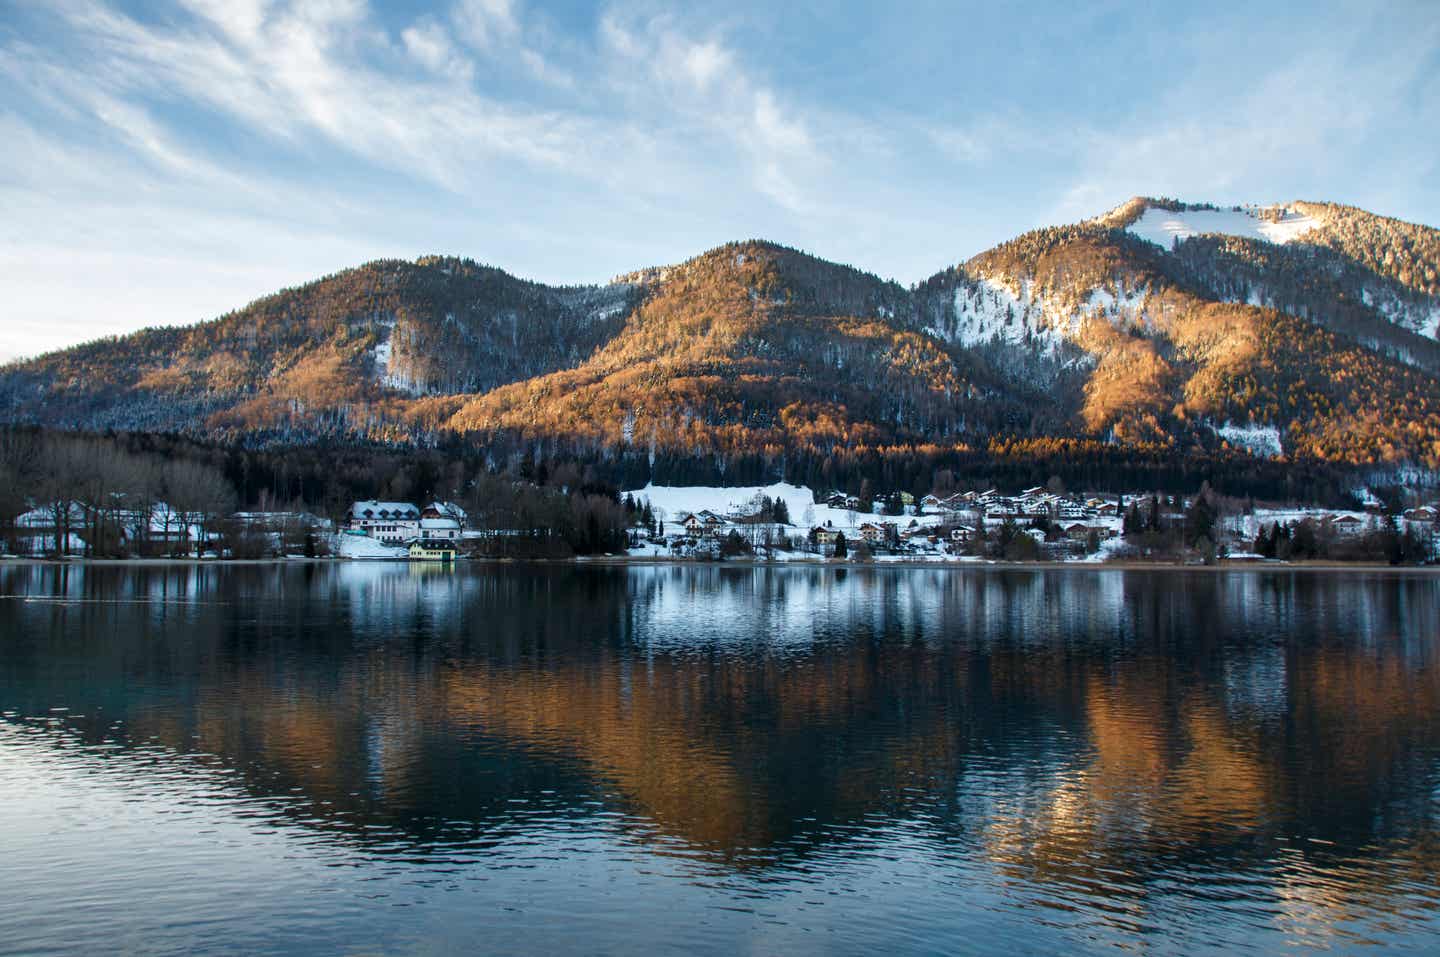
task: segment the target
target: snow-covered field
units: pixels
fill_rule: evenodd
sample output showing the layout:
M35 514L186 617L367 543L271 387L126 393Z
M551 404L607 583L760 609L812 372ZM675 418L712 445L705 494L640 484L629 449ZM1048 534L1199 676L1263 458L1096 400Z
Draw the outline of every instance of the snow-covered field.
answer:
M1334 518L1349 516L1359 519L1367 529L1376 520L1365 512L1299 508L1274 509L1257 508L1253 515L1241 515L1227 521L1226 527L1239 533L1243 541L1252 541L1262 527L1268 527L1277 523L1282 526L1293 525L1308 519L1318 523L1328 516Z
M876 520L880 516L862 515L826 505L815 503L813 494L809 489L784 483L776 483L772 485L722 488L712 487L682 487L649 485L631 492L637 502L648 500L652 508L662 510L665 522L674 522L686 514L708 510L722 517L752 513L750 503L759 495L785 501L791 523L807 531L809 527L830 524L846 530L854 523Z
M346 559L395 559L408 557L408 549L398 546L390 546L370 537L342 534L335 536L335 553L338 557Z
M1198 210L1175 212L1151 206L1126 230L1137 237L1157 244L1168 250L1176 240L1202 234L1222 234L1283 244L1294 240L1320 225L1319 221L1311 217L1287 211L1278 222L1265 221L1259 214L1269 207L1245 207L1240 210Z

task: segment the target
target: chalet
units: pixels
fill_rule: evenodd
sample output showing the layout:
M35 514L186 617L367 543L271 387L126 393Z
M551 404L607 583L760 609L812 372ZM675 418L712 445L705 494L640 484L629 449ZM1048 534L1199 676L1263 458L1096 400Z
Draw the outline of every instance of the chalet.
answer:
M463 527L467 520L467 514L461 507L453 503L436 501L429 504L422 509L420 515L420 519L452 519Z
M943 506L944 511L953 513L973 510L980 503L974 493L964 493L951 496L944 501Z
M1042 486L1038 486L1023 490L1020 494L1020 498L1026 500L1031 500L1039 498L1046 494L1046 488Z
M1101 537L1101 530L1085 524L1077 522L1069 525L1064 528L1064 532L1067 539L1074 542L1086 542L1093 530L1098 537Z
M921 507L927 511L931 511L939 509L942 503L942 499L932 493L923 497L920 501Z
M879 526L872 523L864 523L859 526L858 530L861 538L868 544L875 544L882 540L882 530Z
M970 542L975 537L975 530L967 526L957 526L949 530L949 540L953 543L958 544Z
M1436 518L1436 511L1429 507L1419 507L1404 511L1404 517L1406 521L1424 523L1434 523Z
M1024 516L1032 518L1049 518L1052 514L1052 502L1045 498L1039 498L1024 503L1020 510Z
M1001 520L1012 517L1014 513L1013 507L1008 502L1002 501L993 501L985 504L984 515L986 519Z
M1066 500L1061 500L1058 506L1058 516L1060 520L1073 520L1085 518L1087 514L1087 510L1086 506L1078 502Z
M1332 519L1330 525L1336 534L1345 536L1358 535L1364 531L1365 523L1358 517L1351 515L1342 515Z
M708 510L703 510L697 513L687 513L681 517L680 522L690 537L697 538L703 535L717 536L725 524L721 517Z

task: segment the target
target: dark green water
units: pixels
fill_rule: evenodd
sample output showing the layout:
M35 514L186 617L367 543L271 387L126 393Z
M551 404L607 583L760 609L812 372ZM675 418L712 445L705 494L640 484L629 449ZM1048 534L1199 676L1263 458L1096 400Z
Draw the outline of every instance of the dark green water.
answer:
M1367 573L738 569L716 567L464 570L353 564L291 567L0 568L0 953L960 953L1433 950L1440 941L1440 578Z

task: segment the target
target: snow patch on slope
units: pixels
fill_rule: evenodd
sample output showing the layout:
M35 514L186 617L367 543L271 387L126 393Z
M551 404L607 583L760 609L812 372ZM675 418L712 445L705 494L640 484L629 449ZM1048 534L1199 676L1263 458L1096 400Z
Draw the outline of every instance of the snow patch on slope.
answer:
M1222 234L1283 244L1293 241L1321 224L1318 219L1280 207L1245 206L1235 210L1189 210L1177 212L1151 206L1146 208L1144 214L1126 229L1131 234L1169 250L1176 241L1203 234ZM1278 208L1279 216L1275 218L1274 213Z
M386 338L371 350L371 354L377 378L383 386L418 396L424 393L424 387L403 373L391 370L391 366L394 356L392 338L396 324L394 318L383 322Z
M950 328L928 327L927 332L968 347L997 341L1017 345L1028 344L1046 353L1053 353L1063 341L1078 334L1084 321L1091 316L1101 317L1113 323L1133 322L1148 325L1145 314L1146 288L1118 289L1094 288L1080 300L1048 297L1037 291L1029 279L1014 284L994 278L982 278L974 282L957 286L954 296L954 327Z
M954 299L955 327L949 330L932 328L927 331L937 336L968 346L997 341L1021 344L1028 342L1047 352L1053 351L1067 333L1073 333L1078 327L1071 328L1071 318L1059 310L1047 309L1045 301L1033 299L1029 281L1021 281L1018 291L997 280L982 278L972 285L956 287Z
M1279 457L1282 453L1281 437L1278 427L1274 425L1245 424L1226 423L1213 429L1217 434L1232 446L1243 448L1258 456L1272 458Z

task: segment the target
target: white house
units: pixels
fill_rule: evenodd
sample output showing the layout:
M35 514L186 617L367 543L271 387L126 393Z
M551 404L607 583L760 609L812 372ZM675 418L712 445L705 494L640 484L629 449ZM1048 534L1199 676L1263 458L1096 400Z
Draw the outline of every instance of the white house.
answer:
M460 522L452 518L423 518L419 520L419 538L426 543L439 542L451 543L460 541L462 535L462 528Z
M371 537L388 544L401 544L420 537L421 511L414 504L368 500L354 503L350 513L350 524L353 529L365 532Z

